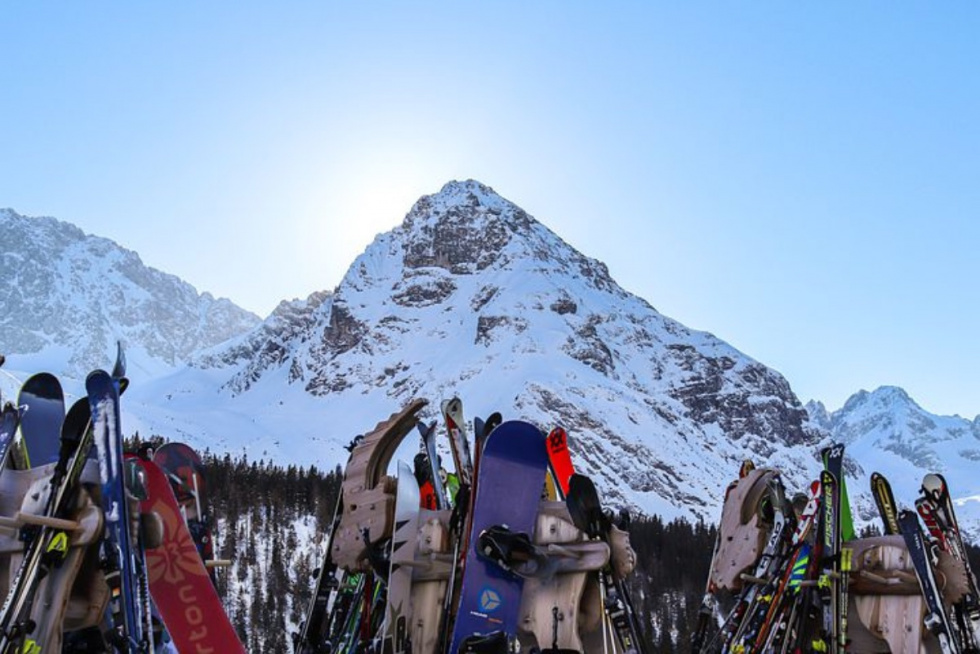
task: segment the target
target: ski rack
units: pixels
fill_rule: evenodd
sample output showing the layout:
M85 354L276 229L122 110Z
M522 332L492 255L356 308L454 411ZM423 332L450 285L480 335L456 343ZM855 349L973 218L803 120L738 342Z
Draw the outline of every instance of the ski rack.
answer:
M372 431L356 441L346 468L341 490L343 501L340 518L329 556L337 566L348 571L368 570L367 549L363 535L366 529L368 543L376 543L392 534L394 526L395 493L385 474L389 463L401 442L418 421L417 415L428 402L423 399L416 399L377 425Z

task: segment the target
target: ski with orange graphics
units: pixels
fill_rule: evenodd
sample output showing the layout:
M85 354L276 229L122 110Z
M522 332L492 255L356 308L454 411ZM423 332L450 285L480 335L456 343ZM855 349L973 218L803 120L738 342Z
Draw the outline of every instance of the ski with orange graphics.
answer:
M242 654L246 652L226 614L185 521L169 480L161 468L151 461L136 459L144 472L148 498L141 502L142 513L156 512L161 518L163 525L163 541L160 547L145 551L151 596L179 652L219 652L233 654Z

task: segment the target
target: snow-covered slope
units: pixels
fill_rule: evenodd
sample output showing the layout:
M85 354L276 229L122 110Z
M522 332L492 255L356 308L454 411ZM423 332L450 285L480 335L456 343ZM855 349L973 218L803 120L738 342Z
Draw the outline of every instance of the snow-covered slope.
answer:
M980 415L972 421L956 416L940 416L932 414L916 404L903 389L886 385L870 393L862 390L851 397L840 410L830 413L818 402L809 402L806 407L814 425L828 431L835 440L845 443L848 458L852 464L849 484L861 493L854 500L859 518L869 522L879 522L876 508L867 492L871 473L877 471L889 478L898 502L911 509L925 472L939 472L945 476L956 504L961 526L969 530L975 538L980 536Z
M537 221L484 185L470 181L449 183L438 194L421 198L398 228L380 236L357 258L335 292L282 306L260 329L195 359L195 368L170 379L173 415L194 415L199 398L191 390L205 378L221 386L222 405L254 420L259 432L247 447L287 461L343 461L342 445L414 396L437 400L459 393L470 415L502 411L506 418L523 418L547 427L562 423L571 434L577 465L597 478L609 501L667 515L688 514L715 520L720 491L745 457L780 463L800 485L814 463L812 445L819 436L804 429L805 412L786 381L778 374L707 333L691 331L616 285L603 264L578 252ZM213 434L232 443L231 435Z
M128 342L132 384L123 403L125 430L183 440L198 448L247 453L250 458L330 467L347 460L343 446L415 396L432 400L426 419L435 420L438 400L459 394L469 418L499 410L508 418L524 418L547 428L559 423L569 429L576 465L596 479L608 503L660 514L717 520L723 491L744 458L781 469L790 489L803 489L817 473L817 450L833 436L848 443L850 484L859 515L874 520L872 505L863 490L873 469L890 477L900 500L909 504L925 471L942 470L963 507L966 525L980 533L980 489L970 474L980 459L980 422L929 415L897 388L859 394L833 415L817 402L803 408L782 376L708 333L690 330L618 286L602 263L583 255L519 208L475 181L449 183L437 194L421 198L397 228L379 236L353 263L338 288L282 304L263 322L168 275L143 267L136 255L56 221L1 213L0 348L10 360L1 373L44 370L75 375L106 364L116 337ZM4 393L11 394L11 377L0 374ZM401 455L411 457L418 445L407 442Z
M138 255L104 238L86 235L73 225L50 218L26 217L8 209L0 211L0 351L8 355L5 370L27 372L47 370L77 381L93 368L111 365L117 339L124 342L128 353L130 377L139 383L183 366L192 353L224 341L256 326L261 319L226 300L198 293L189 283L144 265ZM10 377L4 376L3 390L9 391Z

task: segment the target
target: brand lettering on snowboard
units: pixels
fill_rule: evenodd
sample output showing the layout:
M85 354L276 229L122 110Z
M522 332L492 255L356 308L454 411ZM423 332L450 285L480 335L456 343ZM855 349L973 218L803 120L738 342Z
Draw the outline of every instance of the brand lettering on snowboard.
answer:
M191 641L198 641L208 637L208 629L206 624L204 624L204 615L202 610L197 604L198 601L193 592L193 586L188 584L180 587L178 590L178 596L185 605L183 612L186 622L190 625L194 627L191 631L189 636ZM199 654L208 654L215 651L213 647L208 647L201 643L195 643L195 652Z

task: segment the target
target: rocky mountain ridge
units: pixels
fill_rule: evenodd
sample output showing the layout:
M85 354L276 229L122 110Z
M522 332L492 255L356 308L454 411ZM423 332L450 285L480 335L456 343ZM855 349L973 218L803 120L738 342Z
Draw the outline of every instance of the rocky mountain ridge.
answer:
M808 402L807 407L813 427L825 430L835 440L846 444L852 466L849 471L858 479L860 489L866 489L871 472L878 471L890 479L898 501L909 507L917 496L923 475L928 472L940 472L949 481L953 495L964 510L964 516L971 516L970 529L980 536L976 518L980 517L980 485L976 473L980 457L980 416L971 421L958 416L939 416L922 409L903 389L892 386L884 386L870 392L861 390L850 397L841 409L830 413L820 402ZM859 498L858 514L868 521L876 521L876 510L868 497Z
M818 449L834 437L847 443L859 517L874 519L868 499L860 497L873 464L883 463L900 499L911 500L926 468L944 471L967 513L980 506L980 492L966 467L977 457L979 422L933 416L913 404L899 388L859 393L833 414L814 401L803 408L784 377L710 334L689 329L618 286L603 263L587 257L490 188L472 180L447 184L439 193L419 199L399 227L378 236L354 262L336 289L283 303L263 322L235 311L182 283L159 290L171 276L141 267L138 257L55 221L33 224L43 235L22 233L0 250L0 261L18 263L38 250L60 253L50 271L31 271L39 296L56 298L50 308L28 310L48 317L40 323L16 320L22 311L4 311L0 339L18 371L47 369L60 374L103 361L119 333L145 369L123 403L125 428L185 441L202 448L247 453L250 458L330 467L347 459L342 446L415 396L432 400L425 418L435 420L439 399L459 394L469 417L501 410L505 416L568 429L577 466L596 479L607 502L669 517L716 520L723 491L745 457L782 470L788 487L801 490L816 473ZM15 278L5 262L0 306L27 306L6 287L24 285L20 269ZM91 318L87 311L108 297L116 299ZM403 458L411 457L417 446L406 443ZM26 220L7 211L0 220ZM79 331L96 335L76 344ZM85 329L71 325L78 311ZM31 334L49 348L36 350ZM162 334L176 334L171 344Z
M645 510L675 513L680 505L703 517L712 517L718 481L731 475L743 458L778 459L801 471L810 466L811 448L823 435L807 427L805 411L782 376L709 334L688 329L618 286L602 263L583 255L525 212L476 181L448 183L440 193L419 199L400 226L374 240L331 294L291 307L288 318L275 314L260 329L193 362L202 374L213 374L225 393L235 398L266 397L283 383L317 398L345 439L366 425L357 416L382 416L414 396L438 399L459 393L468 408L484 414L499 409L509 418L524 418L544 426L562 424L571 432L582 469L596 476L610 499Z
M192 286L176 277L144 265L138 255L105 238L89 236L73 225L52 218L23 216L9 209L0 209L0 308L0 344L9 357L8 367L16 368L25 357L60 362L58 373L80 378L114 354L116 340L125 341L136 379L152 377L185 364L193 352L222 342L259 324L260 319L226 299L216 299L208 293L199 294Z

